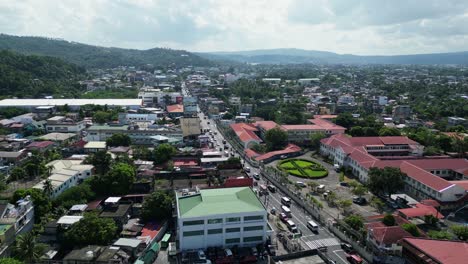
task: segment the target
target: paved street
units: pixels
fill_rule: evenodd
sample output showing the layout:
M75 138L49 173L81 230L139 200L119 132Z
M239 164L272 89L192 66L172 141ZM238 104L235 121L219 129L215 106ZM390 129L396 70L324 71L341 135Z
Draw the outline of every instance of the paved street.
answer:
M291 206L292 219L296 224L303 234L299 241L304 249L313 249L324 246L328 247L327 256L338 263L347 263L345 254L343 250L341 250L339 240L330 233L326 228L320 227L317 234L312 232L306 225L309 220L313 220L311 216L307 214L293 202ZM213 120L208 119L204 119L205 115L201 112L199 115L201 122L202 129L209 129L213 132L214 146L218 149L223 146L222 142L224 139L222 135L218 130ZM277 209L278 214L281 212L281 198L283 195L278 191L275 193L271 193L268 195L260 197L269 212L273 208ZM261 174L258 168L251 167L250 177L255 173ZM264 179L260 179L257 183L257 185L268 184ZM330 177L339 177L335 175ZM237 152L235 156L239 156ZM231 149L231 147L228 143L229 148Z

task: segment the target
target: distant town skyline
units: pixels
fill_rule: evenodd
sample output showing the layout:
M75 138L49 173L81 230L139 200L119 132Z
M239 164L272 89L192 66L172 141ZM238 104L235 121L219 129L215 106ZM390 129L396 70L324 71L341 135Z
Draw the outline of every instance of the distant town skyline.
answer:
M360 55L389 55L452 52L468 50L468 2L452 0L414 0L410 1L396 0L392 1L370 0L353 1L341 0L265 0L251 1L245 0L231 1L215 0L153 1L149 0L51 1L36 1L32 0L16 1L0 0L0 32L6 34L51 37L102 46L143 49L162 47L192 51L234 51L258 49L287 48L295 48L311 50L319 50Z

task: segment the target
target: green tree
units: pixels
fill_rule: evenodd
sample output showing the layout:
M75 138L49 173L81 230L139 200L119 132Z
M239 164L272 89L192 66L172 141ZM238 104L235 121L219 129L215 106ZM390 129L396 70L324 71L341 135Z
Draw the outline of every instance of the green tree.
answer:
M124 163L115 163L111 168L108 173L101 176L96 176L90 179L91 184L92 188L97 194L108 195L120 195L127 194L130 190L132 186L136 179L136 173L134 167L128 164Z
M385 214L384 219L383 217L382 222L387 226L394 226L396 225L396 221L394 216L391 214Z
M439 221L440 220L436 217L432 215L425 215L424 218L425 223L430 225L435 226Z
M50 199L44 194L42 190L33 188L29 188L31 189L19 189L15 191L12 197L11 202L13 204L20 199L24 198L29 195L30 195L31 198L35 208L35 223L39 223L41 218L51 211L52 207L52 205Z
M82 204L87 203L91 201L96 198L95 194L92 190L90 184L87 182L92 180L88 178L86 181L79 185L71 187L63 192L55 199L54 199L53 203L56 207L61 206L67 209L76 204Z
M18 167L13 168L10 174L10 179L17 181L17 180L21 180L27 178L28 174L27 174L26 170L21 167L17 166Z
M455 235L461 240L466 241L468 241L468 226L464 225L454 225L450 227L450 228Z
M149 196L145 198L141 211L141 216L144 222L152 221L161 221L170 218L172 213L172 209L173 197L166 192L161 190L159 190L154 192Z
M54 189L52 183L50 179L46 179L45 181L44 179L43 186L43 192L45 196L50 197L53 193Z
M103 150L95 153L87 157L86 162L87 163L93 165L95 169L97 174L101 174L101 175L105 173L110 170L109 169L112 161L112 158L110 154Z
M118 229L113 219L108 218L104 218L98 217L98 215L94 213L86 213L83 218L79 221L75 223L65 232L63 237L64 241L64 244L70 247L92 245L107 245L116 237Z
M451 240L453 239L453 235L449 232L445 231L442 231L430 230L427 234L430 238L435 239L440 239Z
M127 146L130 146L131 142L131 141L130 137L126 134L121 133L117 133L115 134L114 134L106 140L106 143L107 147Z
M375 208L380 212L378 213L382 213L384 209L385 205L385 204L382 200L377 197L373 197L370 202L370 205Z
M230 120L235 117L234 116L232 113L228 112L223 115L223 119Z
M273 150L277 150L282 149L286 146L288 138L287 132L282 129L278 127L268 130L265 134L265 141L267 145L268 150L272 151Z
M407 176L398 168L386 167L383 169L372 167L369 171L368 175L369 177L368 186L371 191L378 194L379 193L387 194L389 195L396 192L401 189L404 185L403 177Z
M354 137L361 137L365 135L363 128L360 126L354 126L349 130L349 134Z
M379 136L401 136L401 133L399 129L395 128L386 127L382 127L378 132Z
M415 224L409 223L405 223L407 224L402 224L401 227L406 231L412 235L416 237L419 237L421 235L419 230Z
M100 124L103 124L111 120L111 116L108 112L102 111L98 111L93 114L93 122Z
M327 136L324 134L326 133L320 132L316 133L311 134L310 139L310 143L312 148L316 150L318 150L320 147L320 141Z
M336 124L344 127L349 129L350 128L355 124L353 116L349 112L345 112L338 115L335 121Z
M156 147L153 152L154 162L156 164L162 164L170 160L177 152L176 147L175 149L172 145L165 143L163 144L161 144Z
M362 216L358 215L348 215L344 220L345 223L353 229L355 230L359 230L363 228L364 224L364 220Z
M337 205L340 208L346 213L349 208L351 207L352 203L352 201L347 199L340 199L342 200L338 200Z
M0 264L23 264L25 263L19 260L14 258L9 257L7 258L1 258L0 260Z
M6 180L6 175L2 173L0 173L0 191L2 191L6 189L7 189L8 186Z
M29 232L22 235L16 237L14 248L13 248L15 256L19 259L27 263L34 263L39 260L39 259L45 252L46 246L43 244L37 243L36 238L32 232Z
M362 185L358 185L358 186L352 189L352 193L357 196L360 197L366 194L367 192L367 188Z

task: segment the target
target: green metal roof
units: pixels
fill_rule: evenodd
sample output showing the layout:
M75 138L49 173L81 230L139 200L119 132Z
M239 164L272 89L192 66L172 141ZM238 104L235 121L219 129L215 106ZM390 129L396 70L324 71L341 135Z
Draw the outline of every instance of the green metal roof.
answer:
M217 189L201 190L200 193L192 196L178 197L178 202L180 217L189 218L196 217L200 217L208 215L227 214L247 212L256 212L265 210L262 204L252 190L248 187L240 187L236 188L221 188Z
M12 225L10 224L0 224L0 235L4 234Z

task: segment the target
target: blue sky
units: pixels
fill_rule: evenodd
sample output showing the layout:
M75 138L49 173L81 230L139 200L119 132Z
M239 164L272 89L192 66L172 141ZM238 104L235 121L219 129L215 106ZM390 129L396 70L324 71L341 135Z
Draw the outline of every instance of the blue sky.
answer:
M381 54L385 55L461 51L468 50L468 1L441 0L252 0L73 0L49 1L45 0L0 0L0 33L19 35L45 36L98 45L142 49L157 47L165 47L195 51L225 51L276 48L295 48L367 55L372 54Z

